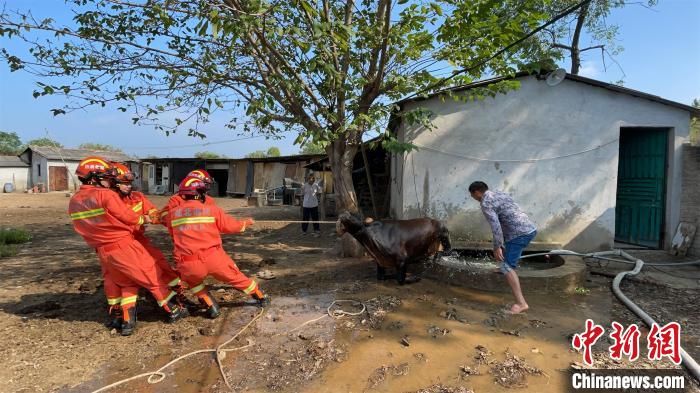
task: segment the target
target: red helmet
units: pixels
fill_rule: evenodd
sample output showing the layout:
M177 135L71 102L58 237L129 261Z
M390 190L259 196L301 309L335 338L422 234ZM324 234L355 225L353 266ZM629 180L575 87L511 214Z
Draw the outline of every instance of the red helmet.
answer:
M128 166L122 163L116 162L112 162L111 164L115 171L115 179L117 183L130 183L134 181L135 177L133 173Z
M79 164L75 172L79 179L84 180L89 180L94 177L99 179L114 176L115 172L108 160L97 156L91 156L82 160Z
M190 196L198 195L206 190L206 183L201 179L197 177L193 176L188 176L180 182L178 189L178 194L181 195L192 195Z
M198 169L190 172L187 176L188 177L194 177L198 178L204 182L206 186L206 190L210 190L209 189L213 181L212 177L209 174L206 170L202 169Z

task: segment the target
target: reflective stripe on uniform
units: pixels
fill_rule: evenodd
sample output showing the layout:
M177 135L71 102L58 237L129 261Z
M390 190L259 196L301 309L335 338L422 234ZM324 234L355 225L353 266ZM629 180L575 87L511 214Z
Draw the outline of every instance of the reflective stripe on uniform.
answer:
M249 294L253 292L256 289L257 285L256 281L252 280L251 284L245 289L242 291L246 294Z
M138 224L136 225L143 225L145 221L143 216L139 216Z
M180 283L181 279L178 277L174 279L167 285L170 287L174 286Z
M205 289L206 287L207 286L203 283L201 283L201 284L194 287L189 290L194 294L195 294Z
M167 216L169 212L167 210L162 212L161 211L160 216L161 218L166 216L166 214Z
M138 212L142 210L143 206L143 202L138 202L137 204L132 207L132 209L134 212Z
M185 217L177 219L172 221L171 226L176 227L180 225L191 224L215 223L216 221L215 217L200 216L198 217Z
M105 208L97 208L99 209L94 209L85 211L70 213L71 218L72 220L76 220L90 218L97 216L102 215L106 213L104 209Z
M120 298L107 298L107 302L110 306L119 304L122 300L122 298L118 297Z
M126 297L121 299L121 305L123 306L131 304L136 303L137 299L137 295L132 296Z
M164 299L158 302L158 305L162 307L163 306L170 301L170 300L175 294L175 292L171 291L168 296Z

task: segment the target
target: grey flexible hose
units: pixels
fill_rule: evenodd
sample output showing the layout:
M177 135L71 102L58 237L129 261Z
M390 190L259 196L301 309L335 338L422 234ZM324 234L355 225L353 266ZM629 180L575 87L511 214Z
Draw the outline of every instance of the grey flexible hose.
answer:
M589 253L580 253L568 250L556 249L548 252L524 255L519 259L524 259L541 256L554 255L565 255L576 256L584 258L590 258L599 259L629 264L635 264L635 262L605 257L608 255L615 255L620 256L620 252L625 252L620 250L605 251ZM683 266L700 264L700 260L689 261L666 263L643 263L647 266Z
M624 251L618 250L620 254L619 255L635 263L635 267L633 270L619 273L614 279L612 284L613 292L619 300L640 318L650 327L657 322L628 298L624 294L620 289L620 284L625 277L637 275L642 269L645 263L640 259L636 259ZM700 365L680 346L680 351L682 363L698 382L700 380Z
M616 275L612 284L613 293L626 307L644 321L645 324L650 327L657 322L627 297L620 289L620 284L626 276L634 276L640 273L644 265L653 266L673 266L699 264L700 260L676 263L653 264L653 263L646 264L640 259L635 258L626 252L621 250L617 250L598 252L584 254L566 250L553 250L546 253L532 254L522 257L522 259L538 256L551 255L568 255L603 259L626 263L635 264L634 270L622 272ZM680 346L680 351L682 363L694 378L700 382L700 365ZM610 255L617 256L624 258L624 261L605 257Z

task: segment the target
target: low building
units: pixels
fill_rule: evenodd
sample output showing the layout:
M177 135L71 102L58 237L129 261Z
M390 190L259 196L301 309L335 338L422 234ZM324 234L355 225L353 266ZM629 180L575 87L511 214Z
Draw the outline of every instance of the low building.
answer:
M491 234L477 202L471 199L467 189L470 183L477 180L485 181L492 189L505 191L513 197L540 228L536 241L555 243L576 251L591 251L613 248L615 241L653 248L668 249L680 220L683 164L683 143L688 139L691 116L700 116L700 109L616 85L574 75L567 75L557 83L548 83L544 76L519 74L520 88L491 98L459 101L441 98L440 94L399 102L402 111L425 107L432 112L434 129L429 130L419 125L400 124L395 131L400 142L413 143L419 150L393 156L391 210L395 218L433 217L446 221L453 238L488 244ZM469 95L471 90L504 80L496 78L453 89L456 94Z
M389 215L391 191L390 193L391 155L381 145L379 137L364 142L362 148L358 150L353 160L353 184L360 210L364 216L376 218L387 218ZM334 187L329 158L325 155L324 157L305 166L306 168L314 171L318 180L323 182L324 191L321 213L323 217L332 217L336 216Z
M15 191L23 191L30 187L29 181L30 177L30 165L22 160L17 156L0 156L0 189L5 190L5 184L12 184L12 189Z
M75 174L77 167L81 160L89 156L100 156L112 161L127 163L135 172L137 177L139 176L138 159L125 154L118 152L63 148L30 145L20 154L19 158L31 167L28 187L38 186L46 191L74 191L81 185Z
M323 157L323 155L294 155L289 156L258 158L239 158L233 159L225 158L209 159L187 158L148 158L142 163L143 179L142 188L150 193L173 193L177 191L177 186L188 173L195 169L204 169L208 171L215 181L210 194L217 196L250 196L255 189L269 190L284 187L284 179L290 179L296 182L303 181L306 171L304 166Z

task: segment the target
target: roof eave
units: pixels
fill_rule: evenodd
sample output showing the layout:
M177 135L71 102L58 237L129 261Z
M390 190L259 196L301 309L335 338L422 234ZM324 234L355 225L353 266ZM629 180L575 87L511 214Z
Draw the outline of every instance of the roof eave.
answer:
M576 82L582 83L616 92L633 96L639 98L641 98L686 111L692 115L700 117L700 108L698 108L667 99L654 95L636 90L597 80L567 73L566 79ZM447 92L459 92L488 85L505 80L521 78L527 76L536 76L539 75L527 72L518 72L514 76L502 77L497 77L480 81L465 85L444 89L423 97L408 98L395 102L403 109L404 104L423 101L434 98Z

